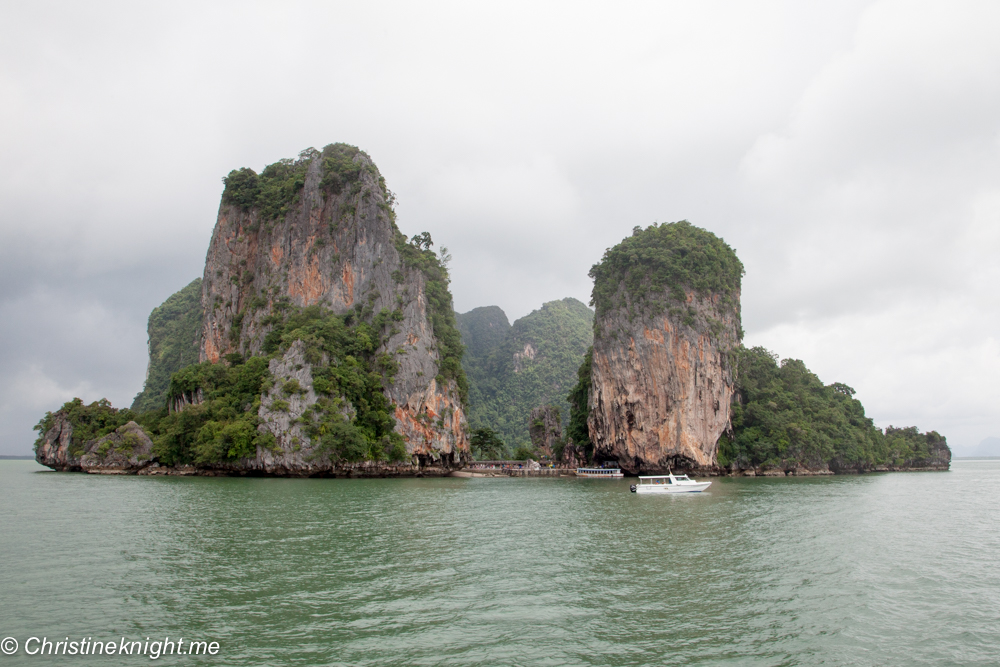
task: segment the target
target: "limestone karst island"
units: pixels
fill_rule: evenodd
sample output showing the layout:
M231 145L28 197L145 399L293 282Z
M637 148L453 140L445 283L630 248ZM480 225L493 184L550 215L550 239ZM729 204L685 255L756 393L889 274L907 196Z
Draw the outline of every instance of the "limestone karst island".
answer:
M715 475L793 475L948 469L952 455L943 436L912 427L877 429L846 383L823 384L802 362L741 345L740 292L744 266L724 240L685 221L636 228L593 266L592 310L573 298L550 302L512 324L495 305L455 314L445 258L427 232L406 235L397 224L391 192L368 154L346 144L334 144L268 166L259 174L246 167L228 174L202 276L155 308L149 319L149 365L145 386L129 409L74 399L38 422L37 462L56 470L114 474L337 476L446 475L482 461L525 461L571 472L577 465L613 463L631 475L678 471Z

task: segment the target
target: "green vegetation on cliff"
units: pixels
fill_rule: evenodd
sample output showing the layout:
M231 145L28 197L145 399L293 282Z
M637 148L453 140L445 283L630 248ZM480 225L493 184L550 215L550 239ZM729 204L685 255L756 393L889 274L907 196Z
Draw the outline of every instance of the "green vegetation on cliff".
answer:
M317 442L317 451L335 460L401 460L407 455L402 437L394 431L393 407L383 392L383 383L390 382L398 366L390 354L376 352L402 313L385 311L365 318L360 307L344 315L335 315L317 306L298 309L285 305L283 315L276 315L266 345L267 355L244 359L238 354L228 355L224 364L207 362L187 366L172 375L166 394L167 402L183 400L189 404L179 412L162 407L142 412L114 409L105 399L85 406L79 398L65 404L62 409L73 427L72 454L81 454L85 443L108 433L131 420L139 422L154 441L154 453L162 464L222 465L256 455L258 446L266 449L275 446L272 434L258 430L261 396L275 385L268 367L271 359L280 358L295 341L302 341L306 361L312 364L313 388L320 398L299 420L305 432ZM54 423L54 413L47 413L36 427L40 434L39 442ZM280 389L284 395L302 391L296 382L289 381Z
M737 399L733 406L732 419L733 432L720 437L718 455L719 464L724 467L735 463L739 468L762 467L796 467L820 468L827 464L833 470L870 470L879 466L920 467L941 456L946 446L944 438L934 432L920 435L915 427L897 429L889 427L884 434L865 414L863 406L854 396L854 390L841 383L825 385L800 360L786 359L778 363L778 357L761 347L742 348L736 353Z
M884 435L888 452L886 463L890 465L902 467L921 467L936 462L940 462L947 451L947 457L950 461L950 449L947 445L946 438L935 431L920 433L916 426L899 428L888 426L885 431Z
M313 160L321 159L322 171L321 188L328 194L339 194L346 185L356 183L364 167L354 160L356 156L363 153L357 147L341 143L327 145L321 152L313 148L302 150L297 160L283 159L267 166L259 175L250 167L231 171L224 179L223 204L235 206L246 212L256 208L262 221L269 221L283 218L297 199L304 186L309 167Z
M404 266L420 271L424 278L427 313L438 346L439 362L438 382L445 385L450 379L456 382L462 403L467 405L469 397L469 384L462 362L464 351L461 333L458 328L451 294L449 289L450 279L446 264L450 257L444 247L440 256L431 249L433 242L429 233L424 232L409 239L396 228L393 221L396 236L395 245Z
M311 365L314 390L320 398L300 419L306 433L318 445L318 450L334 460L402 460L406 455L405 442L394 430L393 406L383 392L383 385L391 381L399 366L391 354L377 351L392 331L393 323L402 319L402 312L382 310L369 321L361 318L359 310L343 315L334 315L315 305L294 313L273 330L280 338L279 351L284 352L295 341L303 341L305 360ZM284 393L299 391L292 381L283 386Z
M137 419L154 441L154 454L166 465L183 464L209 465L255 456L257 445L269 446L273 441L257 430L261 390L270 377L267 358L253 357L245 362L237 355L231 355L228 364L205 362L182 369L172 377L168 395L171 400L186 395L193 398L200 391L202 402L168 414L163 411L143 414Z
M546 303L539 309L509 325L503 311L497 307L479 308L457 317L467 352L462 362L470 382L469 422L472 428L490 428L512 451L521 446L530 448L529 421L531 410L542 405L554 405L564 414L569 414L570 407L565 398L577 378L577 370L593 338L593 312L577 299L568 298Z
M187 366L198 362L202 319L201 294L201 279L198 278L170 297L161 305L153 310L148 319L149 364L144 388L135 398L131 407L134 412L144 412L164 407L172 374Z
M692 290L699 295L720 294L725 305L738 306L736 299L744 272L743 266L733 250L722 239L685 221L672 223L654 224L645 229L635 228L632 235L605 252L601 262L593 266L589 274L594 280L591 305L595 306L598 317L623 303L616 301L619 289L624 288L625 294L633 305L642 303L658 312L669 306L667 302L684 303L686 290Z
M264 345L268 355L244 360L238 355L229 355L226 364L204 363L189 367L174 375L168 397L194 396L200 388L205 401L176 413L143 419L154 440L154 451L166 464L187 463L206 465L254 456L258 446L267 448L274 444L273 435L257 432L261 395L272 388L274 380L268 369L269 359L280 358L295 341L303 341L305 359L312 367L313 387L320 399L300 419L303 429L317 443L317 451L337 461L402 459L406 454L402 438L394 429L393 409L383 390L383 383L390 381L398 366L390 354L376 352L402 313L383 311L366 320L360 307L344 315L335 315L316 305L301 310L286 305L285 314L273 316L273 328ZM301 391L296 382L288 382L281 388L284 395Z
M363 169L362 165L355 161L355 157L362 152L357 147L342 143L326 145L321 153L323 176L321 182L321 188L331 194L339 194L348 185L357 182Z
M223 180L225 185L221 203L236 206L246 212L254 208L258 209L260 221L269 221L284 217L304 186L306 174L310 163L316 156L316 151L310 149L301 153L298 160L284 159L265 167L259 176L253 169L247 168L232 171Z

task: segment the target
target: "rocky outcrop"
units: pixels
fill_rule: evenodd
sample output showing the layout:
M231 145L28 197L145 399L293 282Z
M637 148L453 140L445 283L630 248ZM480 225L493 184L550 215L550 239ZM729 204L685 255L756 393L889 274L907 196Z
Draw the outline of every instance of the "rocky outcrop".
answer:
M562 431L560 412L555 406L547 405L533 409L530 414L529 421L529 432L533 446L539 453L548 458L552 458L561 443Z
M111 433L98 439L87 445L86 452L81 458L81 469L88 473L111 474L135 474L153 463L153 442L136 422L130 421Z
M605 255L604 262L593 269L596 312L588 424L595 460L616 460L629 473L660 473L669 469L707 472L716 469L716 446L720 435L729 425L729 409L735 387L729 354L738 346L741 333L739 310L739 277L743 270L731 249L715 236L682 222L641 230ZM702 286L714 284L700 273L719 269L710 262L698 262L697 252L720 255L736 278L713 291Z
M152 441L136 422L130 421L105 436L86 442L75 442L72 437L73 429L71 421L64 412L60 411L52 415L52 425L39 439L36 449L36 460L41 464L58 471L79 471L102 474L134 474L153 463Z
M301 360L302 346L297 342L282 359L272 360L273 369L288 382L294 378L300 379L304 388L291 399L288 409L279 409L275 402L290 397L279 389L267 392L264 428L276 434L276 445L270 449L259 449L255 458L208 465L166 464L157 459L152 438L134 421L128 421L105 435L87 440L74 439L74 420L87 419L64 409L46 415L47 428L36 441L36 461L57 471L120 475L202 476L251 475L259 474L304 477L404 477L447 476L453 468L453 460L440 457L436 460L391 462L383 461L333 461L327 456L318 456L296 421L315 400L308 372L296 367ZM109 406L101 405L106 417L112 418L119 413Z
M83 447L75 444L72 439L73 425L64 412L60 411L53 414L51 426L40 435L35 448L36 461L41 464L57 471L81 471L80 456L83 452Z
M732 464L729 468L723 469L719 472L736 477L782 477L789 476L793 477L806 476L826 476L836 474L827 465L823 464L817 466L809 467L796 463L785 466L766 466L741 468L738 464Z
M334 145L321 151L304 151L298 160L274 164L261 174L261 184L272 168L288 173L283 186L295 190L278 212L261 193L274 186L275 177L265 184L254 186L256 176L246 170L247 185L230 175L207 256L202 288L203 322L200 359L215 362L234 352L248 357L267 351L267 335L287 304L298 307L321 306L340 315L352 311L363 317L386 310L396 314L391 332L378 351L391 354L399 369L383 389L395 407L396 430L403 436L409 453L421 460L431 461L468 456L465 409L455 380L442 378L441 343L433 328L427 278L418 266L410 266L398 250L401 236L394 223L389 192L370 157L350 146ZM264 469L309 471L319 463L305 461L298 448L307 437L268 408L266 398L260 415L275 432L281 452L259 452L257 464ZM286 362L276 364L276 377L309 376L309 364L301 359L292 364L300 369L290 373ZM299 398L303 409L316 400L313 393ZM257 195L250 201L239 187Z

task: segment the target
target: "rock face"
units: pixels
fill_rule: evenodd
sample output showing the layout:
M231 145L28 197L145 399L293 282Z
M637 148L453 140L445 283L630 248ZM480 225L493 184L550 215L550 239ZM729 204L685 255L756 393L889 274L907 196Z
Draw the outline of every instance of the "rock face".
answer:
M436 460L466 456L469 449L464 406L455 380L441 381L441 344L433 328L427 280L419 267L409 265L399 250L401 235L394 223L390 194L370 157L354 148L337 143L321 151L305 150L297 161L284 161L263 171L259 181L248 169L230 175L207 256L202 288L203 319L200 360L216 362L228 354L256 355L264 351L274 317L288 304L299 307L320 306L339 314L354 310L361 316L382 311L400 311L401 317L380 350L393 354L400 368L384 392L395 405L396 430L403 436L412 455ZM260 451L258 461L262 467L307 466L294 450L293 440L302 438L291 425L279 438L280 455ZM274 370L276 376L309 375L309 365L290 352ZM284 423L262 405L261 416L269 425ZM281 206L268 199L268 187L276 190ZM306 393L301 399L306 407L316 396Z
M81 471L80 457L81 451L77 451L72 440L73 425L63 412L58 412L53 415L53 425L43 433L36 444L36 461L42 465L49 467L57 471Z
M89 444L81 459L81 467L85 472L105 474L135 474L153 463L152 449L154 443L137 423L131 420L111 433Z
M548 458L552 458L561 441L562 431L560 412L555 406L548 405L533 409L529 418L529 431L532 444L536 450Z
M584 452L572 442L572 439L568 438L564 447L560 461L562 466L570 468L582 467L586 465L586 460Z
M668 470L703 470L715 468L717 440L728 426L734 381L729 356L740 341L739 286L742 267L732 251L719 238L684 222L636 230L631 238L606 253L603 263L594 267L596 314L588 424L596 460L617 460L623 469L632 473L659 473ZM706 280L704 272L721 270L727 281ZM715 261L702 261L706 255Z
M662 472L668 469L710 468L716 464L716 442L729 423L729 408L733 393L733 379L726 355L737 343L738 319L731 313L720 313L714 300L688 293L687 305L697 312L695 327L667 314L629 319L627 308L608 314L599 321L594 345L591 410L588 422L596 455L618 460L628 472ZM709 318L724 322L723 336L716 340L703 326Z
M63 412L57 412L54 416L52 427L41 437L36 450L36 461L57 471L79 471L102 474L135 474L153 463L151 440L137 423L130 421L103 437L84 443L77 443L72 440L73 425Z

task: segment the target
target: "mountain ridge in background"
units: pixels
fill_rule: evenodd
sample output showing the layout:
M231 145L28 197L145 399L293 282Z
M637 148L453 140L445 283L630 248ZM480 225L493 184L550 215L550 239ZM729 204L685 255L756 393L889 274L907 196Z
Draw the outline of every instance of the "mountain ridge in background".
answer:
M543 405L552 405L559 408L564 424L570 411L566 396L577 381L577 370L593 340L593 311L577 299L566 298L544 303L540 308L510 324L504 311L496 306L481 307L456 316L465 349L463 363L469 383L469 423L471 428L491 427L512 450L521 445L530 447L529 420L531 410Z
M183 368L198 362L201 331L203 319L201 300L202 278L197 278L182 289L169 297L151 312L147 325L149 361L143 389L135 398L131 407L132 411L141 412L158 409L165 405L171 376Z

